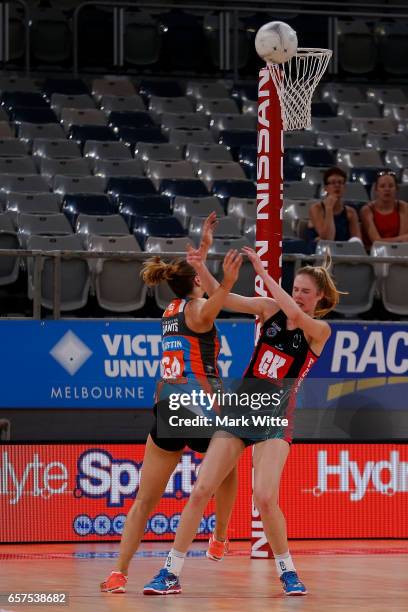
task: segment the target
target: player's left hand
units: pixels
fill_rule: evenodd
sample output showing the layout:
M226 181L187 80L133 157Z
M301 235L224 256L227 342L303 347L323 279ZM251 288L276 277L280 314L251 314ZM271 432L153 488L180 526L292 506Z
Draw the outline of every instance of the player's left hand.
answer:
M242 253L247 256L250 261L252 264L256 273L260 275L262 275L265 273L265 269L258 255L255 251L255 250L249 247L243 247L242 249Z
M213 237L215 229L218 223L216 213L212 212L205 220L203 226L201 236L200 246L199 247L205 257L213 243Z

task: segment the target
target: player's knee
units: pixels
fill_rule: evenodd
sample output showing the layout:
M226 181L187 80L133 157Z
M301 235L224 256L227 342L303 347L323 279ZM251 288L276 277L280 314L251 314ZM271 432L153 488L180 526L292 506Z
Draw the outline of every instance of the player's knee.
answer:
M260 490L258 491L254 490L254 503L257 508L261 514L263 513L272 511L277 505L278 500L277 496L277 492L273 491Z
M200 506L205 505L211 497L213 492L211 488L205 483L197 483L194 487L192 492L190 496L190 503L196 506Z
M131 511L137 514L149 514L154 506L155 506L157 502L157 498L150 495L137 496L133 504Z

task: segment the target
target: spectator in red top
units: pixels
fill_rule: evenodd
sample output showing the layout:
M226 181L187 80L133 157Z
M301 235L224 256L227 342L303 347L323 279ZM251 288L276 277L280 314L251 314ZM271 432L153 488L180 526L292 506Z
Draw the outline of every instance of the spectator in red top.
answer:
M401 242L408 241L408 203L397 199L398 184L396 176L393 172L383 171L378 174L374 185L375 193L375 199L363 207L360 213L364 232L365 242L369 249L374 241Z

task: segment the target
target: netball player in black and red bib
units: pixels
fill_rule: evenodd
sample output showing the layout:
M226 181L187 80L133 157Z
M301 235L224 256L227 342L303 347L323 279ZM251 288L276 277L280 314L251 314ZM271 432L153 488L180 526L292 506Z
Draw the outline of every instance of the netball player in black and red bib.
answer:
M200 469L199 476L180 520L173 547L161 572L167 572L165 580L157 576L143 589L146 595L166 593L166 581L176 582L181 591L178 579L186 552L196 533L206 504L226 475L237 462L245 447L253 444L254 488L254 502L261 515L265 533L274 555L277 569L284 591L288 595L305 595L307 590L299 580L288 548L286 521L278 503L279 487L282 471L289 453L293 424L294 397L302 380L319 357L331 333L328 323L319 319L333 309L338 302L339 295L327 269L323 267L305 267L299 270L294 281L292 296L287 293L268 275L256 253L248 247L242 250L273 297L245 297L230 293L224 304L229 310L256 315L261 325L261 331L251 360L238 391L253 394L276 389L281 392L282 400L279 404L279 416L288 420L288 427L266 427L263 431L247 429L238 430L233 425L215 433ZM199 275L203 286L210 296L217 290L218 284L207 268L201 250L191 250L187 259ZM236 405L235 410L238 415L249 414L250 406ZM277 410L271 409L270 416L274 416ZM230 415L235 411L228 408Z
M120 550L116 568L100 586L103 592L124 593L126 589L128 566L142 539L148 517L162 496L171 475L179 462L185 447L204 454L210 442L211 433L205 438L187 438L178 433L170 436L168 422L168 396L172 393L190 392L201 388L206 391L220 388L217 360L220 346L214 322L238 276L242 258L236 251L230 251L225 257L223 265L224 280L209 299L204 299L200 280L193 267L184 260L177 260L167 264L157 256L145 263L142 277L149 287L166 280L177 297L169 304L162 318L162 378L157 387L154 424L147 439L139 488L136 498L127 516L120 546ZM223 554L227 527L237 491L237 472L232 465L218 489L216 499L216 525L214 533L218 542L222 542L222 549L212 546L211 538L207 556L216 560ZM178 592L174 586L169 592ZM193 412L189 412L190 418L195 416ZM210 246L203 244L204 251ZM211 217L206 223L211 223Z

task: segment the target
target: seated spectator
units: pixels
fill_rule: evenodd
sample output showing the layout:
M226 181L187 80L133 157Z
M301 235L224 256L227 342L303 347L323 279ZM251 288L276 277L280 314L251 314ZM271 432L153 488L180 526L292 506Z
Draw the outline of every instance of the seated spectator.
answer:
M323 178L326 195L320 202L313 203L309 212L309 220L307 234L309 241L315 244L319 239L335 241L347 241L353 238L361 239L361 234L357 212L351 207L346 205L343 200L347 175L341 168L335 167L331 167L324 173Z
M360 213L363 227L364 241L369 249L374 241L401 242L408 241L408 203L397 199L398 185L396 175L392 172L385 171L379 173L374 184L375 199L363 207Z

